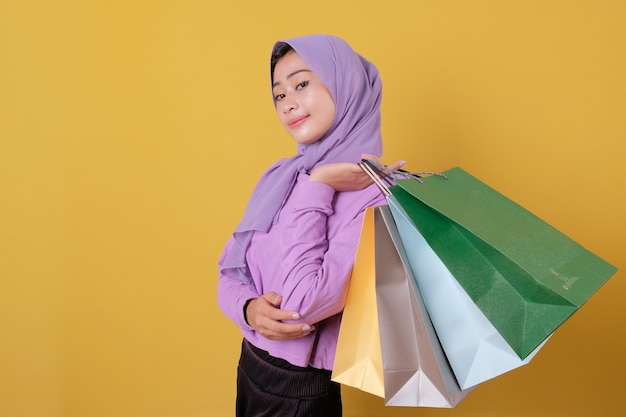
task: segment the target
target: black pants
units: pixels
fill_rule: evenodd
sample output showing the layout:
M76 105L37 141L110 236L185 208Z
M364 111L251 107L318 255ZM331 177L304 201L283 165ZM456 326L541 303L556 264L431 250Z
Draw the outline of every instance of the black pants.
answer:
M321 370L309 367L305 368L294 366L283 360L271 356L266 352L253 346L244 339L238 368L236 417L341 417L342 411L340 385L330 380L331 372L326 370Z

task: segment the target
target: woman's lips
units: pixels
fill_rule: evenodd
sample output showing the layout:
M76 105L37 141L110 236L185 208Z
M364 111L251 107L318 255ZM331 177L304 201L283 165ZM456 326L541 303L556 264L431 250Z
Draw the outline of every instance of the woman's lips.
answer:
M289 127L292 128L298 127L300 125L309 117L307 116L301 116L289 121L288 124Z

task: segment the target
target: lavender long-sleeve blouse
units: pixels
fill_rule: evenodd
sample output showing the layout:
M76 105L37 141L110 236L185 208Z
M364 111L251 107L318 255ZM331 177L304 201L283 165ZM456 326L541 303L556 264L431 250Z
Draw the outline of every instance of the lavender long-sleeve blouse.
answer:
M374 184L361 191L337 192L326 184L308 181L308 175L300 174L282 209L278 220L267 233L255 232L246 255L253 283L245 284L239 279L220 274L218 285L218 303L223 312L240 327L245 338L259 348L268 351L272 356L282 358L297 366L332 370L339 330L341 315L345 302L349 279L359 239L364 210L368 207L385 204L385 200ZM315 330L305 337L289 340L269 340L259 334L245 322L244 307L247 300L258 297L269 291L273 291L283 296L281 308L300 312L301 318L298 322L314 324ZM219 261L220 265L233 244L231 236Z

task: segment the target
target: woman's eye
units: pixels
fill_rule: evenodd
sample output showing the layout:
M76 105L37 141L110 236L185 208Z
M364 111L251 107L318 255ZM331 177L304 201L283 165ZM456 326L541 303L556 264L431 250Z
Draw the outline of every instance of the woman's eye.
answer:
M302 82L298 84L297 83L296 89L300 89L308 86L309 82L310 81L304 81Z
M274 96L274 100L277 101L278 101L285 97L285 95L283 94L278 94Z

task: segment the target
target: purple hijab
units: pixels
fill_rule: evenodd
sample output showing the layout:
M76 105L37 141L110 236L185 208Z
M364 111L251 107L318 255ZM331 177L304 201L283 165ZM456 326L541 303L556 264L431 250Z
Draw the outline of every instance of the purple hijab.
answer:
M377 68L357 53L343 40L335 36L319 34L299 37L277 42L273 49L281 42L289 44L326 85L334 100L336 107L334 120L329 130L320 140L308 145L298 144L296 155L278 161L263 174L252 194L242 220L234 232L235 243L222 262L220 272L237 277L245 283L251 282L245 258L246 251L255 230L267 232L275 220L299 173L308 173L317 166L337 162L357 162L361 160L361 154L366 153L382 156L382 142L380 128L380 110L382 86Z

